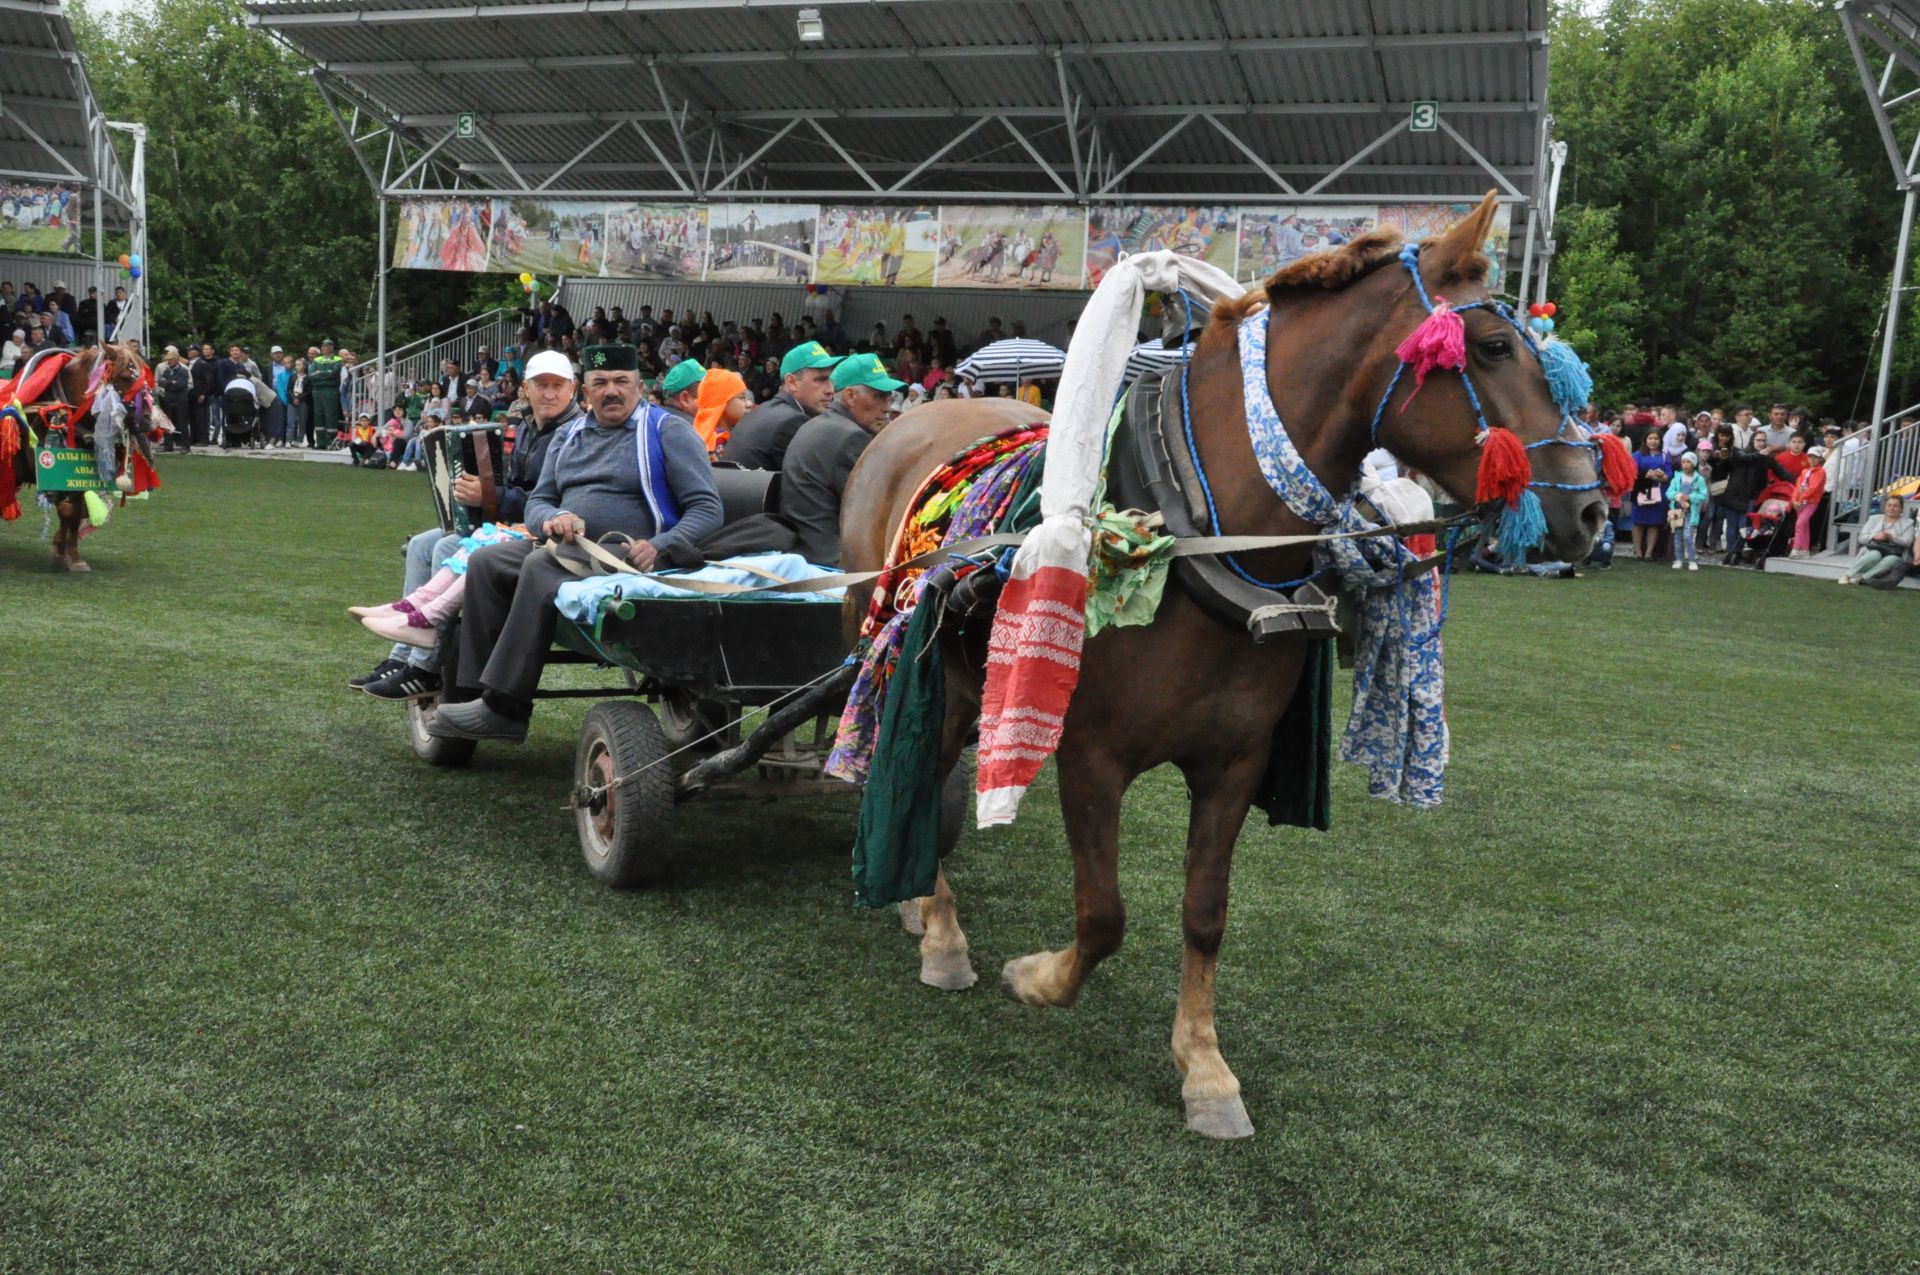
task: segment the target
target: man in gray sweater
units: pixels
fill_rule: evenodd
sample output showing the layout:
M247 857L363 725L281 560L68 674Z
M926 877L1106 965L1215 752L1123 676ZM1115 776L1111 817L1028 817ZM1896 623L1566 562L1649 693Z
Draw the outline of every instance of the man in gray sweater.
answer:
M724 517L704 446L688 422L642 401L635 346L616 344L591 347L583 353L585 399L590 414L551 443L540 480L526 504L527 529L543 539L570 542L583 537L597 541L616 531L633 537L624 556L637 570L651 570L665 548L695 544L721 526ZM524 742L540 674L558 622L554 599L561 584L574 577L540 544L519 541L483 547L469 558L456 685L477 698L439 708L427 729L436 737Z

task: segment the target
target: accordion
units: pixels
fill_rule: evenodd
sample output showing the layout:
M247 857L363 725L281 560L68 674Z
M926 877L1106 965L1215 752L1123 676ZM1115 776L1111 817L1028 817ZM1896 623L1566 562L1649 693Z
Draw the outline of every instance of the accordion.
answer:
M480 524L496 519L498 481L504 473L504 442L502 425L496 424L477 425L452 425L427 429L420 436L422 461L442 528L450 534L469 535ZM483 499L479 505L461 505L454 497L456 479L470 473L479 479Z

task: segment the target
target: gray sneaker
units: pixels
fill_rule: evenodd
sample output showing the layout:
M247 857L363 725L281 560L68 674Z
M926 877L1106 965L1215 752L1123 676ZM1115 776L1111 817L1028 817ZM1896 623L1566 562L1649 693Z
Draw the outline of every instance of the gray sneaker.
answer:
M528 722L508 717L495 711L480 698L468 702L439 705L426 726L428 734L437 738L524 743L528 734Z

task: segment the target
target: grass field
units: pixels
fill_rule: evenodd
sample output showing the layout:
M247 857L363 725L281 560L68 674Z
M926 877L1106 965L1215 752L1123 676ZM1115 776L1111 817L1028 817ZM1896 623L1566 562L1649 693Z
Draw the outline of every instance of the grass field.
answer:
M1914 1050L1920 673L1913 598L1710 569L1693 576L1629 564L1581 583L1460 579L1448 631L1454 758L1446 806L1421 815L1366 801L1351 767L1339 770L1335 835L1246 829L1220 983L1222 1041L1260 1133L1247 1144L1213 1145L1186 1135L1167 1041L1177 984L1182 787L1162 771L1134 788L1122 837L1130 939L1070 1012L1020 1008L990 990L1001 962L1070 935L1070 874L1049 785L1015 827L966 837L954 877L983 984L958 996L919 987L910 939L849 901L850 801L686 807L678 877L655 893L615 895L587 877L563 806L580 701L542 707L529 748L484 750L471 770L437 773L413 761L396 712L340 686L378 654L340 608L392 595L401 537L430 517L417 479L324 466L169 457L162 492L88 541L91 578L47 573L33 512L0 530L10 797L0 814L0 1271L1884 1271L1913 1268L1920 1248L1920 1055Z

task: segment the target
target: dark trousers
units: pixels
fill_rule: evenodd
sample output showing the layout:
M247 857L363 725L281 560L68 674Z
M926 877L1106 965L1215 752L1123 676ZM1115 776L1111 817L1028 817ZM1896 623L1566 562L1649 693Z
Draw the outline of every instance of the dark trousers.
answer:
M189 399L184 398L162 400L161 407L175 427L175 433L168 436L167 449L184 448L192 445L194 429L194 416Z
M522 705L530 704L557 627L556 593L561 585L575 577L543 548L525 540L479 548L469 559L460 634L459 685L508 698Z
M210 404L206 396L198 396L192 406L191 442L192 446L204 446L209 444L211 437Z

